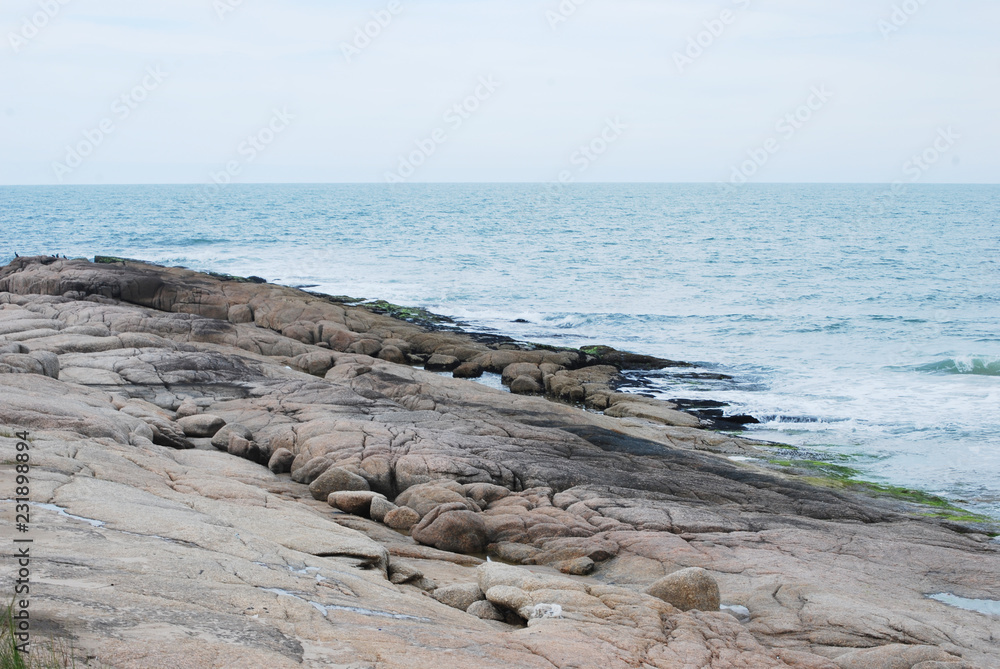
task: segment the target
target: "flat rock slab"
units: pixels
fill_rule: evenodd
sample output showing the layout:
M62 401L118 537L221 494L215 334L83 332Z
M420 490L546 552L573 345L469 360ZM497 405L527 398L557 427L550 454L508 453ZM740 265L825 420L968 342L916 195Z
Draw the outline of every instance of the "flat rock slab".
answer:
M13 363L0 368L0 463L0 487L14 490L15 430L31 432L32 510L32 618L107 667L248 666L440 667L444 650L450 667L750 667L959 669L996 666L1000 651L994 618L929 599L927 592L1000 600L1000 545L970 527L962 533L891 501L877 501L733 462L713 453L748 452L755 444L686 424L667 407L638 402L639 410L613 410L627 399L602 390L626 358L591 356L609 366L585 367L578 353L500 349L455 332L438 332L295 290L131 263L104 265L51 259L21 259L0 270L0 351ZM400 364L400 359L474 367L543 382L548 393L579 403L600 395L608 416L536 396L511 394ZM715 580L722 603L750 610L746 623L721 610L699 580L689 589L707 601L686 611L646 592L657 581L693 572ZM333 501L381 522L346 515L328 506ZM680 425L653 420L652 409Z

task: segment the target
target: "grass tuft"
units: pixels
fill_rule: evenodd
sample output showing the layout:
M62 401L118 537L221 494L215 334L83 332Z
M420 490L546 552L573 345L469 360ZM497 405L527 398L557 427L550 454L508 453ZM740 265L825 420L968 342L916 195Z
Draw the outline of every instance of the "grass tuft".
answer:
M0 614L0 669L75 669L76 663L72 646L63 641L50 640L42 644L32 640L29 653L22 653L19 649L19 640L15 635L14 606L12 601Z

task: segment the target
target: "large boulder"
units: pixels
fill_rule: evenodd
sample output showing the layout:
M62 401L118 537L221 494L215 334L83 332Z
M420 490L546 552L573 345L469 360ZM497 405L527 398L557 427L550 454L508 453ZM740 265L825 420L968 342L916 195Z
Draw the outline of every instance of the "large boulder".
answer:
M235 434L231 434L229 440L227 452L235 456L255 462L259 464L266 465L269 459L269 452L258 444Z
M381 494L369 491L338 491L330 494L327 501L333 507L350 514L369 517L370 513L370 509L372 504L375 499L386 499Z
M510 385L510 391L515 394L522 395L526 395L541 394L544 390L541 384L531 377L526 375L517 377Z
M468 510L462 504L448 504L438 507L429 513L412 529L411 536L420 543L447 551L466 554L484 553L488 542L485 524L481 515Z
M309 490L315 500L328 501L331 493L343 491L369 491L369 485L364 478L345 469L338 467L331 467L325 471L309 485Z
M457 358L453 356L438 354L434 354L425 362L425 369L429 371L452 371L459 367L461 361Z
M369 509L369 517L378 522L384 522L387 515L398 508L397 505L383 497L379 496L371 498Z
M485 596L475 582L471 584L462 584L454 585L438 588L432 595L436 600L447 605L460 610L465 611L475 602L485 600Z
M333 466L333 462L327 457L323 456L317 456L308 460L300 466L296 466L295 460L299 460L298 455L293 461L291 468L291 477L293 481L309 485L311 484L325 472Z
M591 574L595 567L595 562L590 558L585 556L569 560L566 560L554 563L551 566L561 572L567 574L579 576L583 576Z
M474 362L464 362L453 370L453 377L468 379L479 378L483 375L484 371L483 367Z
M212 445L221 450L226 450L229 445L230 435L236 435L247 440L253 440L253 434L251 430L242 424L235 423L225 425L218 430L212 438ZM192 418L201 414L190 414L183 419Z
M521 363L514 363L505 367L502 373L502 382L509 385L516 379L525 375L540 384L543 379L543 374L538 364L523 362Z
M441 480L412 486L396 497L396 505L410 507L423 517L429 513L435 508L444 504L461 504L470 510L479 510L465 495L465 489L463 485L451 480Z
M466 611L470 614L484 620L498 621L501 622L506 619L500 610L490 602L484 599L472 603Z
M511 495L511 491L503 486L487 483L472 483L464 486L465 494L482 508L486 507L493 502L503 499Z
M397 346L387 345L382 347L378 355L379 358L388 362L399 364L409 364L406 356Z
M185 436L197 438L208 438L213 437L227 424L221 417L211 414L198 414L179 419L177 423L183 431ZM228 447L228 438L226 443Z
M383 520L384 524L391 529L401 532L406 532L411 530L420 520L419 514L411 508L403 506L404 507L398 507L386 513Z
M686 568L668 575L655 582L647 589L647 593L664 601L683 611L688 611L693 609L703 611L718 611L721 603L719 587L716 581L706 570L699 568Z
M273 453L268 463L268 467L274 474L284 474L289 472L295 456L290 450L284 448L280 448Z

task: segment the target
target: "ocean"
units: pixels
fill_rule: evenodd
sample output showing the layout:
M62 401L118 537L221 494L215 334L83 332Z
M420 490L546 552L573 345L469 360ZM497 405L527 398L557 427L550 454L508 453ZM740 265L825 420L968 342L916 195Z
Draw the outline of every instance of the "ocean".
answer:
M927 491L977 512L1000 517L1000 185L750 185L730 189L715 185L594 184L394 185L327 185L0 187L0 262L7 263L14 254L114 255L267 279L331 294L383 299L452 316L472 329L497 331L530 341L569 346L601 344L698 364L701 374L651 373L634 378L637 389L664 398L726 401L726 414L750 414L759 420L744 435L796 446L793 458L827 462L856 470L860 479Z

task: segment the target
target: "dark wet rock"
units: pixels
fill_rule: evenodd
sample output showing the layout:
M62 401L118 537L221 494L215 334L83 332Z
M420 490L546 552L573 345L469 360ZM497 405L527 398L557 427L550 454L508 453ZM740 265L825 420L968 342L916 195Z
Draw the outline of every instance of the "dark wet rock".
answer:
M453 372L453 377L458 378L472 379L482 377L484 371L483 367L476 363L470 362L465 362L456 367Z
M694 366L687 363L663 359L650 356L621 351L605 346L592 346L580 349L585 353L593 357L598 364L614 366L621 370L658 370L673 367L690 367Z

